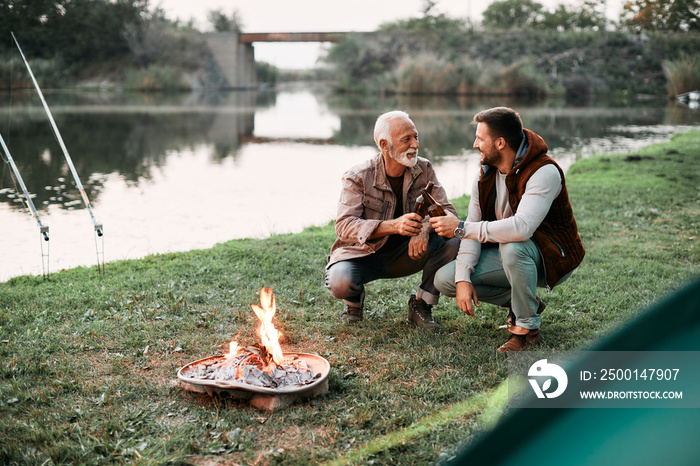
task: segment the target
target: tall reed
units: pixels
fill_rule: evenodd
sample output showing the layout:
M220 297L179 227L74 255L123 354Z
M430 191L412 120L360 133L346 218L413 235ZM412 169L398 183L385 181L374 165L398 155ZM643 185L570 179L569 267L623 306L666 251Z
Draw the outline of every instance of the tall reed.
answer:
M432 94L455 93L459 84L456 65L445 58L429 53L421 53L414 56L405 55L400 60L394 72L394 78L397 83L397 89L399 93L422 94Z
M495 61L472 60L469 56L450 59L426 52L420 54L403 56L393 72L385 75L384 89L391 89L393 84L398 93L415 94L453 94L476 95L542 95L546 93L546 85L542 76L536 70L531 60L526 58L507 66Z
M675 96L691 91L700 89L700 54L686 54L675 60L665 60L662 65L664 74L666 78L668 91L669 96Z
M181 91L190 89L190 85L185 82L179 72L175 69L171 67L162 65L150 65L147 69L141 70L131 70L126 73L126 88L132 90L148 92L151 91Z

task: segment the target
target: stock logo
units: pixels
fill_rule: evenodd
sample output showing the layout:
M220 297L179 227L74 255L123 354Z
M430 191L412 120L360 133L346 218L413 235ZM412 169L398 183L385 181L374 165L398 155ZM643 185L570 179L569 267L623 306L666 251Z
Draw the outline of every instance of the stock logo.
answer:
M528 380L538 398L555 398L561 395L566 389L568 382L568 378L565 371L561 367L556 364L548 363L546 359L541 359L532 364L528 372ZM556 381L555 387L552 387L552 380ZM541 387L539 381L542 380Z

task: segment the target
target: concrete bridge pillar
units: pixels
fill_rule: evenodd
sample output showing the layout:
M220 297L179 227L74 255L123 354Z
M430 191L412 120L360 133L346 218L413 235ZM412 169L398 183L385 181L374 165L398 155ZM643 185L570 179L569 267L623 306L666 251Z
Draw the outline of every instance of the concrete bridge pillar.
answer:
M205 39L212 56L214 63L220 72L224 81L216 87L230 89L248 89L257 88L257 79L255 65L254 49L252 43L240 43L240 34L235 32L220 32L214 33L204 34Z

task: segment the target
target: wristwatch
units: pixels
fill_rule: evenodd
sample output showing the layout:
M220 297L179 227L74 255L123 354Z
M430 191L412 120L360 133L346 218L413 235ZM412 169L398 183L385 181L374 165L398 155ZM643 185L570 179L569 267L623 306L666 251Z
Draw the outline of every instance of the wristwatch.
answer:
M465 234L464 225L464 221L460 221L459 225L458 226L454 231L454 233L455 237L459 238L460 240L464 238Z

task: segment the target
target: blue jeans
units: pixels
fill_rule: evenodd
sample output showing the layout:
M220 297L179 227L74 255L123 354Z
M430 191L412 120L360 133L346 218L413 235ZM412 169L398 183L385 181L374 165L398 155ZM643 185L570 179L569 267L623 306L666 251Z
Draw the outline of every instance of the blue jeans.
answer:
M471 276L471 281L475 289L479 301L502 306L509 304L516 317L516 325L529 329L535 329L540 327L541 316L536 313L539 305L536 294L536 288L545 286L545 275L539 250L532 240L521 242L499 244L498 247L482 248L480 259ZM456 293L455 276L455 261L440 268L436 275L435 284L438 290L446 296L454 297Z
M411 259L408 254L409 237L401 242L393 249L383 248L371 255L338 262L328 268L325 277L325 286L335 298L342 299L349 305L362 306L364 299L364 284L378 279L395 278L411 275L422 270L422 279L421 284L416 293L417 297L432 305L437 304L439 299L439 294L434 283L435 274L442 266L455 259L459 246L459 241L455 238L447 240L432 232L429 238L427 251L423 256L416 260Z

